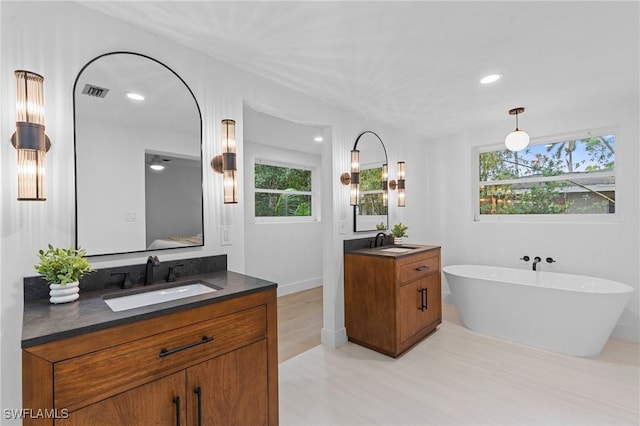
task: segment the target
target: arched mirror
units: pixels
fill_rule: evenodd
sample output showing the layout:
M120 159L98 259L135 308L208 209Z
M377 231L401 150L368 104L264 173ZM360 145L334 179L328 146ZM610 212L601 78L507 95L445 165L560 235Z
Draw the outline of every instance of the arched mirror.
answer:
M90 61L79 73L74 84L74 111L76 202L76 246L85 248L89 256L197 246L204 246L202 175L202 124L199 106L191 90L177 74L161 62L144 55L128 52L115 52L102 55Z
M388 162L385 146L379 136L371 131L365 131L359 135L355 142L354 149L360 150L360 191L359 204L354 207L354 232L382 230L388 229L388 207L384 205L383 198L382 173L382 166Z

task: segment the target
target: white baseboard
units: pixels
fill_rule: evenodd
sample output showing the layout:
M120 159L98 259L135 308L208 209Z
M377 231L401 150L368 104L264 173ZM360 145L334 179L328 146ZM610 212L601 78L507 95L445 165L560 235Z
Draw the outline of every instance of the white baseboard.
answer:
M321 343L324 345L334 349L343 345L347 343L347 338L346 329L344 327L338 330L331 330L324 328L321 331Z
M278 297L287 295L295 293L313 288L322 286L322 277L317 277L311 279L302 281L285 284L283 285L279 284L277 289L277 293Z
M454 304L454 302L452 294L450 292L442 291L442 302L445 303L450 304Z

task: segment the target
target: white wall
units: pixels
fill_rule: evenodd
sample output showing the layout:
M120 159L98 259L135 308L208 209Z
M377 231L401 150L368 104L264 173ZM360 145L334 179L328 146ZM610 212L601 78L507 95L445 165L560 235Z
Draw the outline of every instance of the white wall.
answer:
M518 259L524 255L555 258L558 263L540 265L545 270L599 277L626 283L634 287L635 291L614 332L614 336L638 341L640 279L639 222L639 156L638 101L636 93L629 101L613 105L597 105L568 111L560 116L552 116L543 112L524 116L519 124L534 137L542 137L589 129L616 127L616 209L620 219L618 223L490 223L473 221L474 206L471 200L473 179L477 179L477 170L472 169L473 146L497 144L502 141L508 129L481 129L452 137L430 146L428 150L430 168L428 182L428 191L436 202L427 203L427 216L432 218L428 232L443 248L442 264L485 264L529 269L532 263L526 264ZM446 282L442 291L449 292Z
M401 158L409 160L408 145L419 142L420 138L400 130L370 122L255 75L237 69L87 9L76 3L58 2L0 2L0 135L8 139L14 130L15 114L15 69L28 69L45 76L46 131L53 145L46 159L48 201L36 203L16 201L15 151L9 143L0 144L0 174L2 178L0 268L0 327L1 337L0 360L0 407L18 409L21 405L21 378L20 341L23 304L22 277L34 275L37 250L50 243L60 247L74 244L74 172L72 87L78 72L91 59L106 52L126 50L146 54L163 62L181 76L194 92L202 110L203 128L205 246L160 252L160 261L227 253L230 270L245 272L244 237L244 203L225 206L222 202L222 181L220 176L211 172L207 159L221 152L220 120L230 118L237 120L238 162L242 165L244 157L242 122L243 101L258 109L295 122L322 125L327 143L322 146L322 174L323 286L324 306L322 340L325 345L336 346L345 341L342 283L342 239L353 237L348 227L345 235L338 235L339 221L352 221L347 188L339 185L339 174L348 170L349 151L358 134L365 130L375 130L386 144L391 163ZM137 254L94 257L90 259L94 268L144 263L146 255ZM220 246L220 225L232 226L232 246ZM425 206L408 202L408 215L421 221L419 210ZM422 172L407 163L407 178L423 179ZM244 200L244 177L239 173L239 199ZM419 188L417 183L413 190L407 188L407 197Z
M322 246L323 238L321 218L321 202L313 206L317 220L302 222L257 222L253 214L255 205L254 188L251 184L254 180L254 164L263 160L275 162L277 164L306 167L312 170L312 189L316 200L321 201L322 192L320 175L321 171L321 156L304 153L246 141L245 146L244 174L247 185L245 189L245 273L277 282L279 296L319 286L322 282ZM285 133L280 136L286 139Z

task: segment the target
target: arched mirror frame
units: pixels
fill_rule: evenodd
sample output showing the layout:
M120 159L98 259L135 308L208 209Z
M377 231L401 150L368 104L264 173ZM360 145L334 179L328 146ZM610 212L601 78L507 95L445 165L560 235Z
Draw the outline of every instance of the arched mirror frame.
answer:
M73 108L74 148L74 199L75 203L74 210L75 215L74 219L75 225L75 248L79 247L78 226L78 160L77 147L78 143L77 126L77 122L78 118L76 100L76 91L78 83L84 71L92 64L102 58L114 55L132 55L150 60L166 69L182 83L194 101L198 115L198 134L200 146L199 150L200 156L200 209L201 215L200 220L202 232L202 239L200 244L189 245L185 246L138 250L123 251L89 254L87 256L93 256L114 255L132 253L142 253L152 251L177 249L181 248L200 247L205 245L204 224L204 202L203 169L202 165L203 157L203 133L202 112L198 102L192 90L182 77L171 68L162 62L150 56L140 53L128 51L116 51L105 53L95 57L86 63L81 69L76 76L72 90Z
M365 135L371 134L377 138L381 146L384 153L384 162L380 166L382 167L383 164L388 164L388 158L386 148L383 142L379 136L375 132L367 130L363 132L356 138L353 149L354 150L358 149L358 144ZM378 229L375 227L368 229L358 229L358 206L353 206L353 228L354 232L368 232L375 231ZM389 228L388 219L388 207L387 205L386 218L386 223L385 230Z

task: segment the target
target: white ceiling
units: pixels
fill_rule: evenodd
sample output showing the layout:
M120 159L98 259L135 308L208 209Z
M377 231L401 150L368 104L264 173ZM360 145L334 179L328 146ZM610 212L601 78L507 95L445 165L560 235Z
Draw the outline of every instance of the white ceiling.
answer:
M515 121L506 112L512 107L525 106L527 116L552 113L562 114L576 107L638 97L640 62L639 2L631 2L443 1L268 2L195 2L162 1L158 2L86 2L86 6L124 21L368 118L407 128L431 138L441 138L463 129L497 126L510 130ZM505 77L491 86L481 86L478 79L490 73L501 73Z
M322 137L324 130L320 127L296 123L259 112L245 106L243 109L243 140L260 144L274 146L290 150L304 152L316 155L321 155L322 147L322 142L315 141L315 137Z

